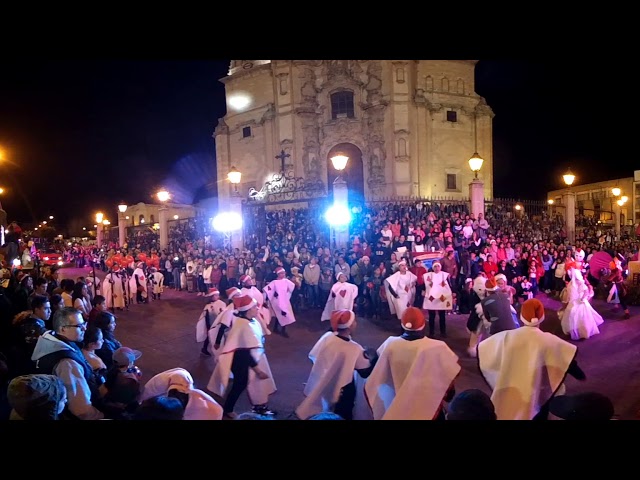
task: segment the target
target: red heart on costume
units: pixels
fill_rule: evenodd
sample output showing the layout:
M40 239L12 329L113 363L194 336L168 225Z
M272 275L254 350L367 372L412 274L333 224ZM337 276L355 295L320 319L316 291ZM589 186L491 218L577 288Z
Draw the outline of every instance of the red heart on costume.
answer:
M338 293L344 298L347 292L346 290L342 290Z

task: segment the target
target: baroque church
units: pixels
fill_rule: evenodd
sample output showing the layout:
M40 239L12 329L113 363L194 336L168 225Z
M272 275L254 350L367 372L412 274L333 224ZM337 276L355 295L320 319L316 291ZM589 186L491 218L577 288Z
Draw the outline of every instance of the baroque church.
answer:
M492 124L493 112L482 97L475 93L474 73L477 60L232 60L226 77L221 79L226 91L227 114L219 120L214 132L220 200L224 202L234 189L224 181L233 166L242 173L242 180L237 187L241 197L248 198L250 192L264 192L265 183L277 179L282 170L309 186L330 194L333 182L339 173L334 169L331 158L339 153L350 157L342 174L348 185L350 198L368 201L391 197L445 197L461 199L469 196L469 184L475 177L467 162L476 151L485 160L478 176L484 183L485 197L493 197Z

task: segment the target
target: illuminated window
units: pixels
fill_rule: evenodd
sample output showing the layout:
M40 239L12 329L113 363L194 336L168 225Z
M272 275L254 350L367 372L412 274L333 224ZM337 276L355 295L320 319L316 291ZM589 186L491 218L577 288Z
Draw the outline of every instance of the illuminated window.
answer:
M353 92L347 91L343 91L332 94L331 97L332 119L347 118L354 118L354 96Z

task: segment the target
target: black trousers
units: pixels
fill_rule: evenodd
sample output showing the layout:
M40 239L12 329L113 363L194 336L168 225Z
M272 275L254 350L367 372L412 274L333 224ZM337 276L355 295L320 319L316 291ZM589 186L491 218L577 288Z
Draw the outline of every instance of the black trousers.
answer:
M447 313L443 310L438 310L439 320L439 330L441 334L446 334L446 319L445 314ZM436 310L429 310L428 312L429 330L429 334L432 335L435 333L435 322Z
M239 349L234 352L234 356L231 367L231 371L233 374L233 382L230 390L224 403L223 409L225 413L231 413L233 410L241 394L245 391L248 384L249 370L252 366L255 366L255 362L251 356L249 349Z
M210 342L208 333L211 327L210 315L208 313L206 314L205 315L205 321L207 332L207 336L203 344L202 351L208 353L208 349Z

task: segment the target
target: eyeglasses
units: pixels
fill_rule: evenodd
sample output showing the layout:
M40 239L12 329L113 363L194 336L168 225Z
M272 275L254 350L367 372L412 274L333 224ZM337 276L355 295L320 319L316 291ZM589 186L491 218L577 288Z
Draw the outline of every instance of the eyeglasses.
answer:
M77 328L86 329L87 325L86 323L81 323L83 324L65 325L63 325L63 327L67 327L72 328L70 327Z

